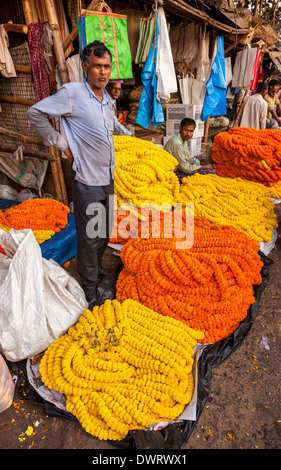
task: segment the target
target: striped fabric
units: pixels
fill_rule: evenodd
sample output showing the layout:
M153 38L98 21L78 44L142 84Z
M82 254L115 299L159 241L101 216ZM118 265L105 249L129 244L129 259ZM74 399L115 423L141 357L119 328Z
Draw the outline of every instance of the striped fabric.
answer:
M69 34L69 29L64 9L62 0L54 0L54 2L57 14L58 20L58 24L60 29L62 44L68 36ZM42 22L48 21L48 19L44 0L35 0L36 7L39 21ZM65 51L65 56L68 57L68 56L74 49L72 43L69 48Z

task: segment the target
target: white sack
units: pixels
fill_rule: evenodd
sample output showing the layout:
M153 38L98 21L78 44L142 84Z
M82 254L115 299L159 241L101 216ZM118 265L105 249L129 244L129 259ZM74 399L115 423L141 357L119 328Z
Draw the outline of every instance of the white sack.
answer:
M32 357L48 348L53 341L68 330L70 326L77 322L87 304L83 290L76 280L69 275L62 267L52 260L47 260L42 257L41 250L33 234L32 230L28 229L18 231L11 228L9 233L3 232L0 237L0 244L8 256L0 254L0 349L3 355L10 361L17 361Z

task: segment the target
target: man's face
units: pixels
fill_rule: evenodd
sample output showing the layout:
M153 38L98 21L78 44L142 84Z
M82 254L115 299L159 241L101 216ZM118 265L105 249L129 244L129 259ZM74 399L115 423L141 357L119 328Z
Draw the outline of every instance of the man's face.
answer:
M119 83L111 83L107 86L107 90L110 95L113 98L111 99L117 100L119 97L121 93L121 84Z
M82 62L82 67L85 72L87 76L87 81L94 91L96 89L101 89L105 87L109 80L111 72L111 68L112 64L110 55L107 53L102 57L97 57L92 53L89 59L89 63Z
M193 125L185 125L182 127L180 127L179 131L183 141L190 140L192 138L195 128Z

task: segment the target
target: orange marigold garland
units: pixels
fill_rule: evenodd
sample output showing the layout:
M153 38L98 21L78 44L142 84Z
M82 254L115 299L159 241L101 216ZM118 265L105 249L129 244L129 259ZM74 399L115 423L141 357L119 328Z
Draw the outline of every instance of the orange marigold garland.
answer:
M212 158L215 163L217 176L235 177L261 183L267 186L271 186L277 183L281 178L281 169L280 165L281 159L280 147L281 143L281 135L280 131L272 129L259 130L251 128L246 128L236 127L226 132L220 133L215 137L212 149L213 149Z
M69 207L60 202L53 199L41 199L37 198L24 201L17 205L11 207L0 213L0 223L8 227L18 230L29 228L33 230L51 230L55 232L58 232L65 227L68 221L68 214L70 211Z
M176 249L176 238L164 239L131 239L124 246L120 254L125 268L120 273L117 283L117 299L122 302L129 297L160 313L180 320L192 328L204 332L204 343L212 343L227 337L238 327L240 322L246 318L249 307L255 300L252 286L261 283L261 272L262 263L258 254L259 244L240 231L231 226L212 226L207 220L195 218L194 246L190 249Z

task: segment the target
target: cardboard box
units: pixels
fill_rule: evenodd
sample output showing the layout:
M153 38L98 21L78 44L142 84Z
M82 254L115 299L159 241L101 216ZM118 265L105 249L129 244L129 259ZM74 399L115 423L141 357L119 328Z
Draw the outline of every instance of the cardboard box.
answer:
M187 118L191 118L195 120L195 121L200 120L201 113L202 111L203 105L181 104L167 104L166 109L166 119L169 120L180 121L186 117Z
M181 121L170 120L166 120L166 136L170 136L170 137L179 132L179 129ZM200 120L196 120L196 127L192 138L196 138L203 137L204 135L204 122Z
M196 156L200 154L201 152L201 146L202 138L193 138L188 141L187 142L190 152L192 156Z

